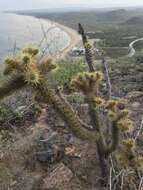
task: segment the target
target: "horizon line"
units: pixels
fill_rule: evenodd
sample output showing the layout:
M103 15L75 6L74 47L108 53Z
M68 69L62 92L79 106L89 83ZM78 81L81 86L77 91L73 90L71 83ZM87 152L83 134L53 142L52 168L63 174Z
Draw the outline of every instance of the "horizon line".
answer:
M80 6L76 6L70 7L72 6L60 7L53 7L47 8L49 7L45 8L44 7L42 8L30 8L20 9L22 8L18 9L1 9L0 12L3 11L1 12L20 11L34 11L38 10L36 11L41 10L57 10L55 9L59 10L78 9L90 10L89 9L91 10L92 8L92 10L97 9L112 9L125 8L123 9L130 8L143 8L143 5L136 5L124 6L120 5L122 6L112 6L96 7L97 6L93 7Z

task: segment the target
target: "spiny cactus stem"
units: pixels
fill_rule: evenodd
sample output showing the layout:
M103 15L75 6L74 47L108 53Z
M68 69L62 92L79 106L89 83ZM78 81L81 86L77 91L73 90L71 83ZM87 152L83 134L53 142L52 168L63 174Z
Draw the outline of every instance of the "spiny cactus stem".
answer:
M112 141L110 146L109 144L109 148L108 146L106 153L108 155L115 151L117 149L119 142L119 129L117 125L117 124L116 120L115 122L113 122L111 130L112 138L111 137Z
M78 26L78 30L79 34L83 37L82 38L84 44L88 42L88 41L83 28L81 24L79 22Z
M14 77L10 77L12 78L8 80L3 83L0 87L0 100L1 100L6 97L10 95L14 92L21 89L22 88L26 86L26 84L23 79L23 77L19 76L12 76Z
M91 49L86 46L86 45L88 42L86 35L83 28L81 24L79 22L78 28L79 26L78 30L79 28L79 33L82 37L82 40L85 51L85 57L89 67L90 72L94 72L95 70L93 64L93 59Z
M79 119L79 118L75 112L70 108L67 103L63 101L59 98L54 90L48 87L48 84L44 81L47 81L43 79L40 84L35 87L36 89L36 90L40 91L40 92L45 99L45 101L49 104L51 104L56 111L61 114L61 115L65 122L66 121L70 129L74 134L74 135L83 140L87 140L95 143L99 137L99 135L97 132L88 130L83 127Z
M87 61L89 68L90 72L94 72L95 70L93 66L93 58L92 54L91 49L86 47L86 44L84 44L85 52L86 61Z
M107 62L104 57L102 57L102 61L104 68L105 73L105 77L107 85L108 91L108 99L110 99L112 95L112 90L111 79L110 79L108 67Z
M66 99L60 89L56 89L56 91L58 95L62 101L63 102L64 102L66 106L70 108L71 110L72 111L76 114L74 110L67 100ZM93 126L90 126L85 123L79 118L78 119L82 126L88 130L93 131L95 130L91 127Z
M96 131L100 132L100 127L101 129L100 124L101 126L100 121L98 111L97 112L96 107L94 103L94 99L95 95L93 94L96 92L92 91L94 92L90 92L86 93L85 101L88 103L89 109L89 114L91 117L91 121L92 125ZM97 93L98 88L96 91Z
M45 97L47 103L52 104L55 109L56 110L61 114L63 119L67 122L71 130L75 135L76 136L84 140L88 140L95 143L99 137L99 134L92 131L91 131L90 127L89 129L84 128L81 121L75 112L69 106L56 95L55 91L49 88L48 89L48 85L45 81L47 80L45 79L40 83L33 87L41 93L42 93L43 97ZM19 90L27 85L22 76L12 76L11 79L3 83L0 87L0 99L2 99L10 95L16 91Z
M91 118L91 123L93 126L95 131L100 134L98 141L96 141L97 153L97 154L99 158L99 162L101 170L101 174L104 179L106 177L108 172L108 168L106 160L106 155L105 153L107 148L106 147L105 140L101 130L101 124L99 120L99 115L95 108L95 107L92 100L92 96L90 95L89 97L85 97L87 98L86 100L89 106L89 114Z
M92 99L91 101L88 97L87 99L87 102L89 106L89 114L91 118L91 123L95 131L100 134L100 137L98 141L100 141L100 146L102 146L102 148L105 152L106 147L104 137L101 130L101 123L100 123L98 111L96 109L92 101Z
M121 113L115 121L113 121L111 130L112 134L112 142L110 146L109 144L109 148L108 146L106 153L108 155L115 151L117 149L119 142L119 135L120 131L117 125L118 121L119 121L124 117L124 113Z
M107 178L109 171L108 172L109 166L108 168L108 163L104 150L103 151L102 147L100 143L102 142L98 141L96 143L97 150L97 154L100 166L101 171L101 175L103 178L103 182ZM104 184L100 184L103 185L104 187Z

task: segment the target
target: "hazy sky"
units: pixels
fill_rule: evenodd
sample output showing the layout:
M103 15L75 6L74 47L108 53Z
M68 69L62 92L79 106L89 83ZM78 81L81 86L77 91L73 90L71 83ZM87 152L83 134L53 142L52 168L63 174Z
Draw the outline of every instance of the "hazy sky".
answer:
M49 8L55 8L71 7L77 7L81 6L88 7L109 7L126 6L143 6L143 0L0 0L0 8L1 10L14 9L32 9Z

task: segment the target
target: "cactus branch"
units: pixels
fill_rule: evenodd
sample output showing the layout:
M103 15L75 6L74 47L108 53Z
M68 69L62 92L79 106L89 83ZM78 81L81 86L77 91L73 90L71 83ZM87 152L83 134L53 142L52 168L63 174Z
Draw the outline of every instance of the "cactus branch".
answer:
M52 89L48 88L48 84L44 81L46 81L46 79L43 79L38 85L34 86L35 89L41 92L44 98L45 96L45 99L47 103L52 105L56 111L57 111L61 114L63 119L68 123L69 127L74 134L79 138L83 139L84 140L88 140L95 143L97 141L98 137L98 133L96 133L92 131L89 131L92 129L88 128L89 129L83 127L83 124L79 118L76 114L67 103L63 101L57 96L55 91ZM23 77L19 76L14 76L9 80L3 83L0 87L0 99L2 99L10 95L16 91L21 89L26 86L26 82L24 81Z
M51 104L56 111L61 114L62 118L68 123L70 129L75 135L76 136L81 139L85 140L89 140L91 142L96 142L99 136L97 132L90 131L90 129L83 128L81 121L77 115L65 101L61 101L61 99L57 96L56 91L48 87L48 85L45 79L43 79L40 83L39 85L35 86L36 90L37 90L41 93L44 98L45 96L45 101L49 104Z
M112 139L111 137L112 141L108 148L107 149L106 154L108 155L115 151L117 149L119 142L119 136L120 130L118 124L119 121L121 120L129 114L126 115L125 111L121 112L118 116L117 119L112 122L112 130L111 128L112 135Z
M6 97L7 96L11 95L12 93L18 90L23 88L26 84L21 76L15 76L11 77L11 78L4 82L3 83L0 87L0 100Z
M87 63L89 67L90 72L94 72L95 70L93 64L93 58L92 54L91 47L88 43L88 41L84 30L81 24L79 22L78 28L79 26L79 33L82 37L83 47L84 45L85 51L85 55Z
M62 102L64 102L64 104L68 107L70 107L68 108L72 110L71 111L75 113L76 115L76 113L72 107L64 96L60 89L58 87L56 90L57 95L58 95ZM82 126L88 130L93 131L94 131L93 127L91 126L90 126L84 122L79 118L78 119Z
M109 75L109 71L108 67L107 62L103 56L102 58L102 62L104 66L105 74L106 81L108 90L108 99L110 99L112 95L112 89L111 80Z
M112 125L111 132L112 136L111 140L112 139L111 145L107 148L106 153L108 155L115 151L117 149L119 142L119 129L117 125L117 122L114 121Z

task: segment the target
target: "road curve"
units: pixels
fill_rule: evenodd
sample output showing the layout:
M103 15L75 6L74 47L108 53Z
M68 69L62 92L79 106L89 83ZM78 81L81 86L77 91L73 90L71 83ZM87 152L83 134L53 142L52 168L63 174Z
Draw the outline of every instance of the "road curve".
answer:
M142 38L137 39L133 41L129 44L129 55L128 53L127 57L131 57L134 56L134 55L136 51L134 47L134 44L138 42L143 40L143 36Z

